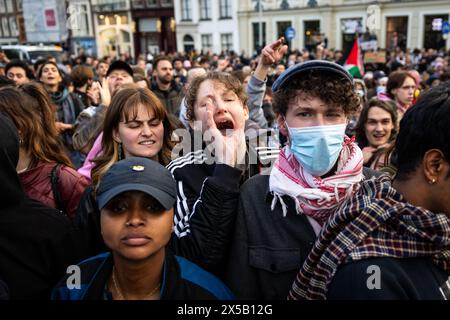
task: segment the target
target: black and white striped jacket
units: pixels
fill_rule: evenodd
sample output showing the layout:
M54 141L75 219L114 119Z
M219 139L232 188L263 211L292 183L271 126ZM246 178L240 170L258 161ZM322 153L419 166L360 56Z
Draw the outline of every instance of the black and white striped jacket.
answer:
M240 185L252 176L261 172L265 169L270 170L271 165L278 156L279 149L275 147L254 146L248 142L247 160L253 157L257 159L256 163L245 166L245 172L227 165L212 163L203 149L191 152L173 161L167 166L177 183L177 199L174 210L174 232L170 245L177 255L181 255L198 264L207 270L221 276L231 237L238 203Z

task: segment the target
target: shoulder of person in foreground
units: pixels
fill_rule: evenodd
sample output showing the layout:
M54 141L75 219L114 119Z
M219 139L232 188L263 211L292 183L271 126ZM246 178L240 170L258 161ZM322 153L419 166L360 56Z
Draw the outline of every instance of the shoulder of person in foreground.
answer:
M197 265L184 258L179 256L175 256L176 261L180 268L180 275L182 279L191 283L207 291L211 294L211 298L222 300L230 300L235 299L235 296L225 284L215 276L208 272L203 269ZM194 296L185 298L192 299L198 299L203 297L197 297Z
M68 269L66 274L53 289L51 299L54 300L83 300L89 288L92 284L109 257L111 253L107 252L91 257Z
M440 292L439 288L446 280L449 275L431 263L430 259L424 258L398 258L383 257L379 258L373 258L350 262L341 266L337 271L330 284L326 299L335 300L411 300L440 300L444 298Z

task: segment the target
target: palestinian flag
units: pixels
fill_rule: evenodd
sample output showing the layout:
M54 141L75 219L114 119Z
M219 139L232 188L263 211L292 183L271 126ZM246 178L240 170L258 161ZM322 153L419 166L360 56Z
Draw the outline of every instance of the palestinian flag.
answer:
M364 68L361 51L359 45L358 39L355 39L354 45L353 46L344 64L344 66L349 73L354 77L357 78L361 78L364 74Z

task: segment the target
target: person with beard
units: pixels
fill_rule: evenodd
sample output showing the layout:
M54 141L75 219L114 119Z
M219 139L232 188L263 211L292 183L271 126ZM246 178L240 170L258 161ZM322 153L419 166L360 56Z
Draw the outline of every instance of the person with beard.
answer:
M10 300L49 300L52 289L65 273L68 266L85 258L85 242L72 227L66 216L62 215L58 211L28 197L23 190L16 169L19 159L19 132L9 117L0 112L0 130L2 134L0 141L0 191L2 198L0 205L0 276L8 288Z
M153 77L151 85L151 89L154 94L159 98L165 107L168 113L173 114L178 117L180 112L180 100L181 88L174 79L174 75L171 58L165 56L159 56L154 60L153 65Z

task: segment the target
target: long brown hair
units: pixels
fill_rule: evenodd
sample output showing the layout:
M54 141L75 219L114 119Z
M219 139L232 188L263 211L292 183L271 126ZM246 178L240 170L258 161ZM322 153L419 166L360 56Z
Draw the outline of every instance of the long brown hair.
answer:
M379 99L375 97L370 100L365 106L361 112L358 122L355 129L356 138L358 145L362 148L366 147L369 143L366 135L365 126L368 119L368 115L370 108L377 107L389 113L394 127L391 132L391 135L388 142L391 142L395 140L398 130L398 124L397 119L398 117L395 105L392 101L384 101Z
M138 109L138 105L143 105L153 111L156 118L162 121L164 129L163 145L161 149L158 153L158 162L163 165L167 165L171 159L171 151L174 147L174 143L171 139L174 128L168 118L166 110L158 98L147 88L140 88L133 84L128 84L119 89L113 96L109 107L106 112L103 127L102 154L94 160L95 166L92 171L92 181L95 190L103 176L113 164L119 161L119 145L113 138L114 131L117 130L120 122L129 120L137 117ZM122 153L121 157L125 156Z
M22 141L22 146L29 152L33 162L40 161L50 163L54 162L63 164L72 168L73 166L66 153L62 144L59 139L55 124L55 120L47 93L42 86L35 84L22 85L19 89L12 87L5 87L0 89L0 110L6 113L10 116L20 133Z

